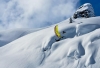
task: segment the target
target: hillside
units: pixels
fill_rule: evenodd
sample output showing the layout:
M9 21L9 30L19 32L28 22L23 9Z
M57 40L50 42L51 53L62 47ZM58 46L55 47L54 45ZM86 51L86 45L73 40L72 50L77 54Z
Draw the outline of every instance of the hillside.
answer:
M0 32L0 40L4 40L3 41L0 41L0 68L100 68L100 54L99 56L100 50L100 18L99 16L97 17L92 16L88 18L80 17L82 18L73 19L73 23L69 23L69 19L45 28L40 30L28 30L24 29L21 31L20 29L3 32ZM59 39L56 35L54 31L54 27L58 24L58 28L61 35L62 36L60 40L57 39ZM4 41L8 41L10 42L4 42Z

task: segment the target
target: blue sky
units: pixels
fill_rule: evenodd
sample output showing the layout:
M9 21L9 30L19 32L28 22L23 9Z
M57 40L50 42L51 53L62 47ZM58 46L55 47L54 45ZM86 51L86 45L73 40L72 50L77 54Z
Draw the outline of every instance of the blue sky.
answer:
M94 9L95 14L96 16L100 16L100 0L80 0L80 5L84 4L85 3L91 3Z
M73 14L77 9L77 8L85 3L91 3L93 6L95 13L96 16L100 16L99 10L100 8L99 0L94 1L92 0L0 0L0 30L10 29L19 28L40 28L48 26L62 21L68 18L73 15Z

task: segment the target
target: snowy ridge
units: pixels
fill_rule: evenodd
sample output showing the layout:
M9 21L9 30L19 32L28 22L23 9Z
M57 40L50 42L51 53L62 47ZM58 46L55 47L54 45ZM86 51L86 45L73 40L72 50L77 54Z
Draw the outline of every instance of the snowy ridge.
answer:
M11 29L13 30L8 30L0 31L0 47L13 41L23 36L36 31L41 30L39 29L35 29L37 30L31 29Z
M68 25L69 20L66 20L62 22L57 24L59 27L59 32L62 34L60 35L65 37L60 40L61 41L57 41L54 39L58 39L54 32L54 28L56 24L50 27L31 33L33 31L27 30L24 31L25 35L26 36L20 35L24 37L19 37L19 35L15 37L13 35L8 37L14 40L11 42L5 45L0 47L0 68L100 68L100 62L99 58L100 58L99 52L100 54L100 44L99 46L100 40L100 17L92 17L90 18L83 18L75 19L73 23L69 24ZM4 33L0 33L1 34L0 39L6 39L5 36L3 38ZM19 33L15 33L15 35L23 33L23 30L21 31L18 30L18 32ZM8 36L10 32L8 30L8 32L6 35L8 34ZM63 31L67 32L63 34ZM19 39L14 39L17 38ZM1 41L0 44L2 43ZM16 30L14 31L16 32ZM11 38L12 37L14 38Z

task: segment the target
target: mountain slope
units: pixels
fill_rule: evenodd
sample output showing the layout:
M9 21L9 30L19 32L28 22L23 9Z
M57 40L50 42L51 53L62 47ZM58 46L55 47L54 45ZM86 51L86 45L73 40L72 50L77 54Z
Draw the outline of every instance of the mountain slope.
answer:
M36 29L11 29L13 30L8 30L0 31L0 47L9 43L23 36L36 31L41 30L39 29L34 30Z
M62 22L55 24L51 26L40 29L35 30L31 29L16 29L4 31L0 31L0 68L100 68L100 64L99 66L100 60L99 61L100 55L99 56L100 51L100 44L99 46L100 40L100 17L94 17L94 11L91 4L90 3L86 3L79 8L72 17ZM57 31L59 32L55 32L55 26L58 26ZM60 34L60 38L59 36L58 38L56 33Z
M92 17L90 18L83 18L75 19L73 23L69 24L68 25L69 20L66 20L62 22L57 24L59 27L59 32L62 34L60 35L65 37L61 39L61 40L57 42L55 39L58 39L54 32L54 28L56 24L50 27L40 30L24 36L15 40L8 44L2 47L0 47L0 68L98 68L100 67L99 63L100 63L99 59L100 55L99 56L100 50L100 45L99 47L100 37L100 17ZM63 31L67 32L63 34Z

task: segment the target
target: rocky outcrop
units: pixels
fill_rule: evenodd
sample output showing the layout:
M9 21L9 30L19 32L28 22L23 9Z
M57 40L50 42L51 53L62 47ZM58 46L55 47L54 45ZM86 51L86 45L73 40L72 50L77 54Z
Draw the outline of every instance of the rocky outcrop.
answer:
M73 18L74 19L81 18L82 17L86 18L93 17L95 16L93 7L92 6L90 3L86 3L84 4L78 8L78 10L74 13Z

